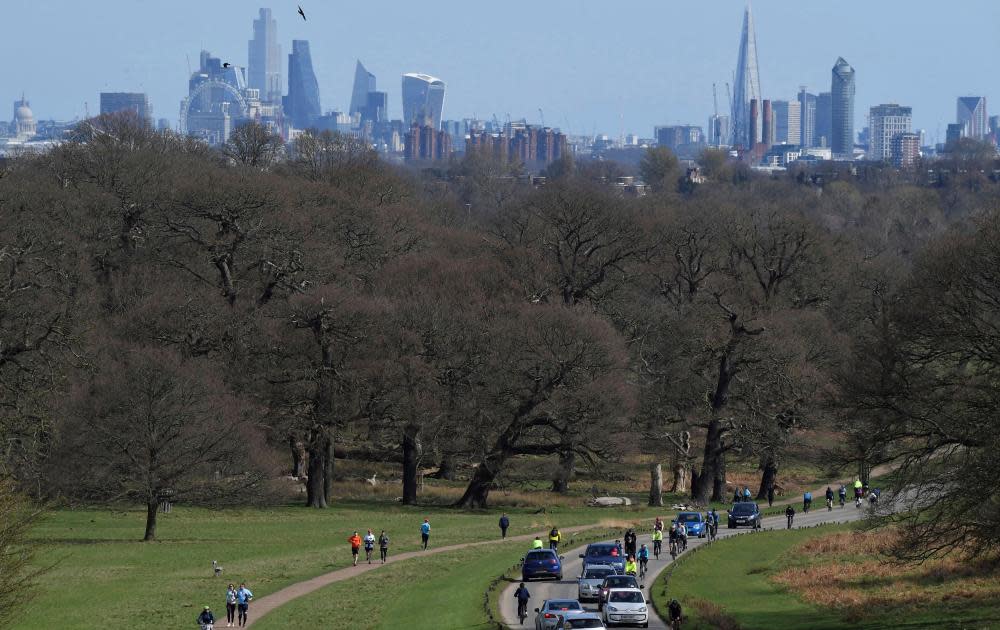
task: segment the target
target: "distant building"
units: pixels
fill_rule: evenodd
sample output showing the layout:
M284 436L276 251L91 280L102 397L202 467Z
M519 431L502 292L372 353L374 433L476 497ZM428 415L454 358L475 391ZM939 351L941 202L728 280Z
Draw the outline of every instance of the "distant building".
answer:
M730 116L726 115L714 115L709 118L708 131L708 144L716 147L729 146L731 139Z
M958 97L957 102L957 110L956 123L966 126L965 136L979 140L984 139L989 133L986 97Z
M835 156L841 159L853 159L854 134L855 70L840 56L833 68L831 89L832 101L832 135L830 145Z
M22 98L14 102L14 113L13 120L10 126L10 137L16 141L21 142L27 141L34 137L37 133L37 124L29 103L22 94Z
M152 109L149 103L147 95L143 93L102 92L100 95L100 112L102 115L125 111L129 111L133 112L140 118L148 121L152 124L153 116Z
M912 166L920 155L920 135L912 132L903 132L895 135L892 140L891 157L893 164L898 168L906 168Z
M817 99L816 95L809 93L803 88L798 95L798 100L800 117L799 121L800 141L802 146L808 148L815 146L816 132L817 106Z
M156 127L157 131L171 131L172 127L170 120L166 118L160 118L157 122Z
M450 134L427 125L421 126L413 123L405 137L404 155L407 160L444 160L449 158L452 151Z
M292 40L292 52L288 57L288 94L282 100L283 107L285 116L290 120L293 126L299 129L309 129L322 114L318 84L312 65L309 42L304 40Z
M351 103L348 111L349 115L360 114L364 121L368 105L368 94L376 91L376 77L366 69L359 59L357 60L353 85Z
M679 125L675 126L669 126L657 127L654 129L657 145L668 148L676 152L681 146L685 145L700 144L704 143L704 135L701 127L689 125Z
M482 151L499 160L519 160L529 166L547 165L565 155L567 151L567 136L554 128L527 125L510 128L507 132L497 133L476 129L471 130L465 141L465 152Z
M814 143L813 146L824 148L831 146L832 134L832 122L833 118L832 109L832 95L829 91L824 93L819 93L816 98L816 110Z
M893 145L896 135L912 132L912 108L893 104L883 104L870 108L869 144L868 159L876 161L893 160Z
M947 125L946 136L946 141L945 146L948 148L955 144L961 139L968 136L967 132L968 128L968 125L960 123L955 123Z
M259 18L253 22L253 38L248 43L248 87L259 90L259 98L264 103L280 103L283 92L281 47L278 42L277 23L270 8L260 8Z
M781 144L799 145L802 143L801 136L801 121L800 104L797 100L793 101L776 100L772 102L771 106L774 123L774 143Z
M733 135L732 145L740 147L749 147L759 142L761 131L759 121L753 121L751 115L751 103L762 99L760 83L754 22L749 3L745 10L735 76L731 119Z
M445 83L441 80L426 74L414 73L403 74L402 81L402 101L404 117L404 123L411 126L415 123L421 126L430 126L438 130L441 124L445 91Z

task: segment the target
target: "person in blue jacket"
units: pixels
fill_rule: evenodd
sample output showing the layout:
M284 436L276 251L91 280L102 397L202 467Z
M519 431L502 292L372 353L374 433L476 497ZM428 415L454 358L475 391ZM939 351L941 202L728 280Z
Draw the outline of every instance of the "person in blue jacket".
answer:
M238 619L239 627L245 627L247 623L249 604L253 598L253 593L246 587L245 583L241 583L239 590L237 592L237 597Z
M428 545L431 528L429 520L425 518L420 528L421 532L422 543L422 547L425 551L428 547Z
M510 524L509 519L504 512L499 519L499 526L501 530L502 539L505 539L509 525Z

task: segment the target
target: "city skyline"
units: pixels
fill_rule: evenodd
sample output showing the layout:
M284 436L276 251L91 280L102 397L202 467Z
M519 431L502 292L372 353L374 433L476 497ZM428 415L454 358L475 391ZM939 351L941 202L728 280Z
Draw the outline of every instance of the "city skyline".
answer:
M310 22L301 22L291 8L267 2L249 3L224 0L207 6L179 0L177 16L164 14L151 29L133 4L115 0L101 4L112 17L90 15L77 4L56 0L39 7L24 0L12 0L6 13L47 28L8 33L0 47L11 58L17 49L39 49L32 65L11 67L0 85L0 98L10 103L23 92L32 102L37 119L68 119L97 111L99 92L145 92L158 115L177 121L176 104L184 96L187 74L186 57L195 61L202 47L236 65L247 66L247 43L260 8L272 8L284 52L293 39L309 40L325 111L349 109L353 74L357 58L390 85L403 73L417 71L442 77L448 85L447 118L506 116L535 120L541 107L548 124L576 133L602 132L616 136L621 128L648 137L659 124L704 124L712 110L711 86L731 82L745 3L719 0L697 7L634 1L621 3L621 19L610 26L603 11L558 0L540 7L523 3L536 17L528 26L483 41L480 28L486 14L446 10L459 4L448 1L398 27L366 7L307 6ZM831 7L759 2L753 7L763 99L792 100L802 84L812 93L826 92L831 62L843 55L858 72L854 127L861 130L868 107L885 102L905 102L914 108L914 127L927 129L929 140L943 141L945 125L954 121L955 97L980 94L997 103L984 68L973 68L966 59L990 59L1000 48L989 26L1000 13L995 3L976 1L967 8L984 18L971 24L946 11L930 23L927 10L941 7L929 2L892 2L874 6L852 1ZM686 24L668 37L656 37L629 26L633 23ZM77 54L58 42L78 40L80 30L94 33L93 42ZM440 26L440 15L448 15L447 37L420 38L421 29ZM400 96L392 86L389 96L389 118L402 118ZM963 32L963 48L946 45L948 35ZM42 32L54 40L53 45L29 46ZM403 3L389 3L387 9L405 10ZM554 24L562 30L560 38L551 37Z

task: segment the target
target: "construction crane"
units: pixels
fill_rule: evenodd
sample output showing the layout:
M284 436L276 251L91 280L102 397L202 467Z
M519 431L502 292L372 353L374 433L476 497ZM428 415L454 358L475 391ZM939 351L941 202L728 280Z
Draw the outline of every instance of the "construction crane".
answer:
M716 85L714 82L712 86L713 92L713 97L714 113L717 118L719 114L717 99L717 92Z
M545 126L545 122L544 115L542 108L538 108L538 110L540 117L541 121L541 125L544 129Z

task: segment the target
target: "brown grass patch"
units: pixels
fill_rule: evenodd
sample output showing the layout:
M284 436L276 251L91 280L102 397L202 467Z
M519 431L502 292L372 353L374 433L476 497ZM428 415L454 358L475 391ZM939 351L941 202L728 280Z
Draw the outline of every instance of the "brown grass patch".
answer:
M786 569L771 577L772 581L799 595L803 599L821 607L832 607L840 610L852 621L858 621L871 612L883 613L891 609L912 609L945 602L968 601L987 603L1000 600L1000 556L974 559L962 551L918 566L901 565L877 558L898 538L896 531L885 530L880 532L858 533L839 533L808 540L794 549L794 555L823 559L820 563Z
M722 607L712 602L701 599L692 599L689 605L696 610L700 618L712 627L718 630L740 630L741 626L734 618L726 614Z

